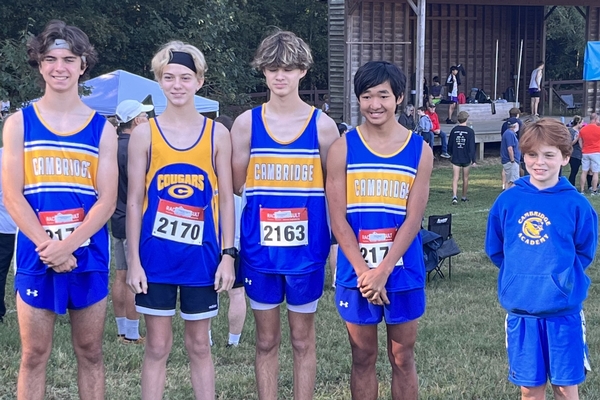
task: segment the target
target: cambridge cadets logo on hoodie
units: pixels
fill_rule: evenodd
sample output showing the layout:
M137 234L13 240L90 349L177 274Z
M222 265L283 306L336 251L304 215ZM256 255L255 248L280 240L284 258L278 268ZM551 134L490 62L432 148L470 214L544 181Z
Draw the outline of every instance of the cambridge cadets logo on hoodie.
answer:
M523 243L530 245L540 245L549 239L548 235L544 233L545 227L551 225L550 220L542 213L535 211L528 211L519 218L518 222L521 226L521 231L518 236Z

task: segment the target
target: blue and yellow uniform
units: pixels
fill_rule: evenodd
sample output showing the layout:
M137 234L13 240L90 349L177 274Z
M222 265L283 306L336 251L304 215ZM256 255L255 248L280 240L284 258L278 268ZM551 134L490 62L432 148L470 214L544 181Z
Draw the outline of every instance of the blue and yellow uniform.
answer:
M41 119L35 104L22 110L24 125L24 185L23 194L49 235L54 239L65 239L83 220L98 199L97 182L99 143L106 120L97 113L92 113L82 128L68 133L55 132ZM107 272L110 261L110 246L106 224L74 253L77 260L77 268L73 270L74 274L96 271ZM20 231L17 236L16 255L16 272L31 275L44 275L47 269L35 251L36 245Z
M23 194L51 239L63 240L79 226L98 199L97 179L99 156L99 145L106 120L94 111L80 129L64 133L55 131L44 122L35 104L22 110L24 125L24 179ZM77 267L72 272L58 274L43 264L35 250L36 245L20 231L17 236L15 265L16 271L15 287L24 301L34 307L48 309L58 313L65 313L67 308L72 309L84 308L106 297L108 290L108 273L110 261L110 245L107 226L105 224L88 240L81 245L73 254L77 261Z
M346 179L347 191L347 221L355 234L362 254L370 268L377 268L392 245L397 231L405 221L409 195L414 183L422 153L423 141L422 137L409 133L405 143L395 153L388 155L378 154L370 148L358 128L346 133L347 153ZM409 292L417 289L421 292L425 284L425 269L420 235L417 235L399 261L387 280L386 289L389 295L394 292ZM347 315L349 310L357 305L352 303L363 299L365 307L378 307L366 303L357 289L357 274L340 247L338 257L336 284L338 288L336 296L336 303L340 312L345 320L356 323L366 323L379 322L376 318L371 321L371 316L359 311L357 315ZM358 292L351 295L351 301L346 292ZM386 318L387 323L397 323L402 321L390 321Z
M324 267L328 256L330 237L324 187L324 179L319 148L317 122L322 111L313 109L295 139L286 143L277 141L265 122L265 105L252 109L252 131L250 157L245 185L246 204L242 213L241 230L243 234L241 238L242 266L246 280L254 271L263 274L278 274L295 276L317 273L324 275ZM251 279L254 287L246 285L250 298L256 287L256 279ZM320 294L308 295L319 298Z
M204 125L196 143L186 149L175 149L168 143L155 119L150 119L151 143L152 143L146 177L146 196L144 200L140 244L140 259L149 283L195 286L212 286L220 258L220 241L218 188L214 162L214 121L205 118Z

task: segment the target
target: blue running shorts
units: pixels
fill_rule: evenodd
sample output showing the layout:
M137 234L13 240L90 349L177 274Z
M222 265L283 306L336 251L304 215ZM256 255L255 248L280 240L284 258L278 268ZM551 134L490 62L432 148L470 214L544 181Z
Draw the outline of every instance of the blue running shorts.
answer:
M358 325L371 325L380 323L384 319L387 324L399 324L408 322L417 319L425 313L426 300L425 292L424 288L405 291L393 292L388 292L387 294L390 304L384 306L374 305L364 298L358 288L349 288L337 285L336 290L335 299L337 310L344 321Z

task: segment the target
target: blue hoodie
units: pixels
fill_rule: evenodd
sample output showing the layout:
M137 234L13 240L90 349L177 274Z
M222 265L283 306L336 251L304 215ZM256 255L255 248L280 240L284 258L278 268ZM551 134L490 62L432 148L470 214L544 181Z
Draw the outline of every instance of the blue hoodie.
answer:
M495 202L489 214L485 244L485 250L493 263L500 268L498 280L498 296L500 304L512 315L544 318L579 313L586 298L590 280L584 271L593 261L597 245L597 214L587 199L579 193L563 176L554 187L541 190L532 185L528 176L516 181L514 187L502 193Z

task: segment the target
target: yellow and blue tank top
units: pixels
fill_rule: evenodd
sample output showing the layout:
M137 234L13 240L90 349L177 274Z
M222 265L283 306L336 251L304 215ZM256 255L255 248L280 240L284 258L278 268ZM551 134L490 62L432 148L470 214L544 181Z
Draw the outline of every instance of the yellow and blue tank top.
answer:
M346 182L347 188L347 220L356 235L361 253L369 267L376 268L389 250L399 228L405 221L409 194L415 179L422 152L423 140L420 136L409 134L406 141L397 152L389 155L378 154L370 148L357 128L346 134L347 150ZM425 269L420 235L417 235L388 279L386 289L391 292L415 289L424 287ZM357 288L357 277L352 266L340 248L338 252L338 259L336 283L344 287Z
M147 276L148 282L192 286L210 286L214 284L214 277L220 258L220 250L219 207L217 177L214 164L214 121L205 119L197 141L187 149L176 149L170 145L161 130L156 119L150 119L151 141L146 179L146 194L143 205L143 212L140 242L140 260Z
M330 236L324 188L324 177L319 150L317 120L322 111L315 109L300 128L298 136L290 142L284 143L277 140L268 129L265 118L265 105L252 109L252 128L250 157L245 185L246 204L243 210L241 225L241 237L242 267L265 273L303 274L324 268L329 250Z
M79 226L98 199L97 182L99 145L106 120L94 111L80 129L70 132L56 132L45 123L34 104L22 110L24 125L24 165L13 168L23 168L24 174L23 194L51 239L56 240L63 240ZM78 266L72 273L99 271L104 272L108 271L110 262L110 244L106 224L74 252ZM16 272L32 275L44 274L47 269L35 251L36 245L19 230L16 246Z

